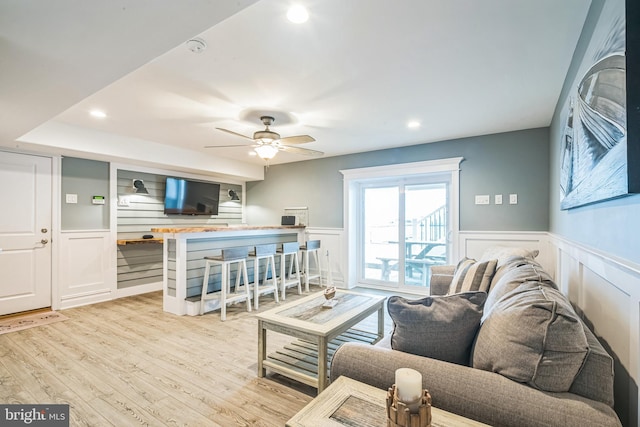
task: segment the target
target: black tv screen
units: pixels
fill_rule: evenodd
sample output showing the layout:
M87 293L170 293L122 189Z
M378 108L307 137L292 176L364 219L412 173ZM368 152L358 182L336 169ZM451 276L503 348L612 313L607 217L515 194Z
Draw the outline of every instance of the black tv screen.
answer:
M199 181L168 177L166 180L164 214L201 215L217 215L218 211L220 188L220 184L208 182Z

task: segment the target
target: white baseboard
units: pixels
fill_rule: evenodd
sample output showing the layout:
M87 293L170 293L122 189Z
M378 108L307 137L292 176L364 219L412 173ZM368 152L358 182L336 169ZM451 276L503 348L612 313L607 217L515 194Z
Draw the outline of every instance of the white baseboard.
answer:
M164 282L160 281L147 284L129 287L116 290L115 298L119 298L137 295L157 291L162 291Z

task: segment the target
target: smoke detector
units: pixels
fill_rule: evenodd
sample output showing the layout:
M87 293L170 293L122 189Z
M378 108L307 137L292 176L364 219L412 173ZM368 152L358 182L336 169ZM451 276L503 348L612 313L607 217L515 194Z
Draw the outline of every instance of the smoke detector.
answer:
M189 50L194 53L202 53L205 49L206 51L207 46L206 42L203 39L199 38L194 38L194 39L187 40L186 45Z

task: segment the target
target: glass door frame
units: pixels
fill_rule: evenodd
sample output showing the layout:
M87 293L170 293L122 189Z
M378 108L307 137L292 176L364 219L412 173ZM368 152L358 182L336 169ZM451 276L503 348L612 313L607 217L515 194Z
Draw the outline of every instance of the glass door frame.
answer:
M358 256L361 236L362 208L360 190L363 184L377 180L396 179L404 178L411 179L420 176L445 173L449 173L449 214L450 234L447 239L448 245L447 259L457 259L459 251L458 245L459 225L459 167L462 157L447 159L344 170L339 171L344 175L343 193L344 199L344 253L347 259L346 263L345 282L349 289L357 286L370 287L381 287L367 281L361 280L360 267ZM404 286L402 290L407 292L424 293L425 288L412 286L408 287ZM387 286L389 282L381 282Z
M411 192L411 187L443 184L445 188L447 216L446 224L447 228L445 240L447 251L447 259L450 260L451 214L450 204L451 182L450 174L441 172L427 174L366 180L360 181L358 185L358 191L359 205L358 216L361 220L358 225L357 236L357 250L356 254L357 266L357 282L369 286L404 291L416 291L425 287L407 283L406 278L407 267L406 263L408 259L405 255L407 249L403 243L407 241L407 211L407 187ZM384 188L395 188L398 192L396 211L399 220L396 225L397 239L397 261L398 281L390 281L366 277L365 242L366 225L365 216L365 192L370 189L381 189Z

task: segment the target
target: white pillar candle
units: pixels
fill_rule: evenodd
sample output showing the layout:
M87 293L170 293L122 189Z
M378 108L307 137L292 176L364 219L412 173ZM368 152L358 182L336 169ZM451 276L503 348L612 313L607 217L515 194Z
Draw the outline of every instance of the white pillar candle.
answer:
M408 368L401 368L396 370L395 375L395 382L399 400L407 404L415 401L421 397L422 393L422 376L418 371Z

